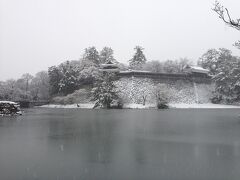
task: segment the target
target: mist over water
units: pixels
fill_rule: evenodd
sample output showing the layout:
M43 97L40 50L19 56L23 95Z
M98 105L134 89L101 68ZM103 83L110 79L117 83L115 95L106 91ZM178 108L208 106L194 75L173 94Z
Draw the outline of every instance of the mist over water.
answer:
M98 110L33 108L26 110L24 115L19 117L0 117L0 179L118 179L180 179L185 180L200 179L233 180L240 178L240 122L238 109L214 109L210 110L204 109L174 109L162 111L158 110Z

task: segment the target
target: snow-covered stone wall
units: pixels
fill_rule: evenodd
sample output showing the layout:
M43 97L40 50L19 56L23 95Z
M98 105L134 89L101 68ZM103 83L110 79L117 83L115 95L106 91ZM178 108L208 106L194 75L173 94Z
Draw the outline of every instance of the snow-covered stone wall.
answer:
M190 81L186 80L178 80L174 82L167 82L165 83L159 82L150 78L143 78L135 77L127 78L129 77L124 77L115 82L120 96L123 100L124 103L133 103L142 104L144 96L146 99L146 103L151 104L156 103L156 91L160 88L164 88L162 90L168 99L170 103L184 103L188 104L199 103L206 103L210 102L209 98L210 99L213 88L212 84L206 84L194 83Z

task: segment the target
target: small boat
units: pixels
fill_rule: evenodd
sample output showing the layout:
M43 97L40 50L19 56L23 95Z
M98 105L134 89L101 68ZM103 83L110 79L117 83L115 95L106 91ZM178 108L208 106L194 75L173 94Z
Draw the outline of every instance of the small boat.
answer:
M10 101L0 101L0 115L22 115L22 110L21 112L20 105L18 103Z

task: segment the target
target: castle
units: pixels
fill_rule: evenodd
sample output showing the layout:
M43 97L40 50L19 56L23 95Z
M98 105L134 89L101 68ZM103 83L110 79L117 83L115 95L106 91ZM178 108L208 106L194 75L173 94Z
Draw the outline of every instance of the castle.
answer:
M197 103L208 103L213 89L212 77L209 75L209 71L200 67L194 66L185 66L182 73L177 73L173 74L167 73L156 73L148 71L131 70L121 71L116 63L109 62L100 66L101 71L106 72L111 72L116 73L117 78L116 85L118 89L121 94L121 98L127 103L136 103L138 104L142 102L142 97L147 95L147 103L153 104L155 101L154 93L159 87L164 89L168 96L170 103L184 103L188 104Z
M188 66L190 65L185 66L183 72L181 73L155 73L150 71L130 70L125 71L121 71L116 63L108 62L105 64L101 64L100 67L101 71L106 72L114 72L119 78L128 77L147 78L149 78L160 82L173 81L173 82L179 80L191 81L197 83L207 83L207 84L211 83L211 77L209 74L209 70L196 66Z

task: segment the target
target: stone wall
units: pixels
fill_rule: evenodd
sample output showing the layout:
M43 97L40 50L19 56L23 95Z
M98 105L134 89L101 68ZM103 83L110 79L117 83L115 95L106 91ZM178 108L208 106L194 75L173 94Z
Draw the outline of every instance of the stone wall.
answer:
M121 77L115 82L118 89L120 95L124 102L125 103L136 103L141 104L143 101L143 96L146 96L146 103L152 104L156 102L156 92L160 90L165 94L169 101L169 103L185 103L189 104L196 103L208 103L211 96L211 93L213 89L213 86L209 80L209 79L200 78L196 80L196 79L190 77L178 76L167 76L160 78L154 78L151 76L125 76L127 75Z

